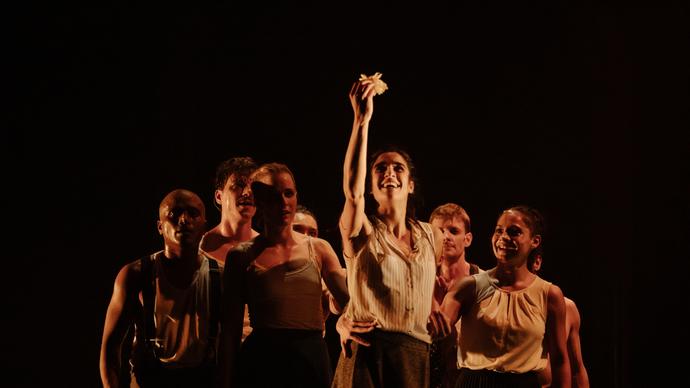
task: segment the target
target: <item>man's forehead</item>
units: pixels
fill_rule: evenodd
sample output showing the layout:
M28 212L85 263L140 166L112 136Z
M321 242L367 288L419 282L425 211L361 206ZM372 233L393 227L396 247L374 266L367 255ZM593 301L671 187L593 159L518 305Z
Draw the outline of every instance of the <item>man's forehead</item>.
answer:
M228 181L233 182L243 181L244 182L248 181L250 176L249 174L233 173L229 176Z
M451 216L446 215L444 216L436 216L432 221L432 223L444 224L448 224L460 227L464 227L464 222L463 218L459 215L455 215Z
M438 216L434 217L434 221L438 222L439 223L456 223L461 220L456 216L444 215L442 216Z
M170 210L184 210L192 208L199 210L204 206L200 201L196 201L192 199L186 198L176 198L166 202L160 207Z
M234 173L228 177L225 187L232 188L244 187L248 186L251 180L249 175L239 174Z

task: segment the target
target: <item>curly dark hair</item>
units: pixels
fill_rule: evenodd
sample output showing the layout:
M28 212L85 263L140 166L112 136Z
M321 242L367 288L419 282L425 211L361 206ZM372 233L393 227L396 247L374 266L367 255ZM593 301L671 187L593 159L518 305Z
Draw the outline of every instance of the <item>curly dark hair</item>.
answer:
M244 177L249 177L256 169L258 167L255 161L250 157L234 157L221 162L216 169L215 182L215 190L222 190L227 182L231 175L235 174Z

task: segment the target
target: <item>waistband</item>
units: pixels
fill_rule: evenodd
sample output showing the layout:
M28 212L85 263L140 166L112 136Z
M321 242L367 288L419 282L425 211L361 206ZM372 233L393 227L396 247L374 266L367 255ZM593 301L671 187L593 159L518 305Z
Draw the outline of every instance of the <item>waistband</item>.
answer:
M358 335L370 342L375 341L382 341L413 350L427 352L430 348L430 344L404 333L390 331L386 331L379 329L375 329L371 332Z
M253 336L254 338L271 339L275 340L286 339L303 339L315 337L318 338L322 338L323 331L319 330L293 329L281 328L254 328L248 338Z

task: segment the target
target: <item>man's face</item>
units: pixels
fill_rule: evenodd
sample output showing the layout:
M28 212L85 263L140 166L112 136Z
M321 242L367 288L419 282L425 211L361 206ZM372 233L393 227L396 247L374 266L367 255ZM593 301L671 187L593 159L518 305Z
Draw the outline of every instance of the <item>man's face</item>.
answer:
M159 232L163 237L166 245L173 245L194 247L194 245L198 245L205 230L205 226L206 222L204 205L198 197L185 195L178 195L167 199L162 203L159 209L159 215L158 228Z
M249 182L249 177L235 174L231 174L222 190L216 190L215 197L216 202L220 205L222 214L226 214L232 217L238 217L246 222L251 220L256 212L254 200Z
M466 248L470 246L472 239L471 233L466 232L465 224L459 215L452 217L437 217L432 220L431 224L441 229L444 237L443 244L443 257L447 260L452 260L464 256Z

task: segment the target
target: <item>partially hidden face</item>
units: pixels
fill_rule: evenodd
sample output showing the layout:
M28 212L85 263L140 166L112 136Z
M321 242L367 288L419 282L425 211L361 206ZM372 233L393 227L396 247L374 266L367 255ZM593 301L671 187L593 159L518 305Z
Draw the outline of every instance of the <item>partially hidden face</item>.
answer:
M511 262L518 265L527 260L530 252L539 246L541 239L540 235L533 235L524 218L524 215L518 211L509 210L503 213L498 220L492 238L492 244L494 255L499 262Z
M318 237L318 226L316 220L312 216L305 213L297 212L292 223L292 227L294 231L313 237Z
M396 199L401 198L405 198L410 194L414 192L414 183L411 179L409 168L407 163L403 157L397 152L385 152L378 156L372 165L371 176L372 192L377 200L385 198L391 198Z
M221 207L222 213L234 214L246 220L251 220L256 211L253 194L251 188L249 177L236 174L232 174L227 180L222 190L216 190L215 195L215 200Z
M291 225L297 205L297 193L294 181L291 175L287 172L277 172L279 173L265 175L255 178L252 186L257 204L261 207L267 222L272 224L285 225Z
M455 259L465 255L465 249L470 246L472 239L472 234L467 232L465 224L461 217L456 216L454 217L437 217L431 220L431 224L441 229L444 237L443 242L443 257L447 259Z

